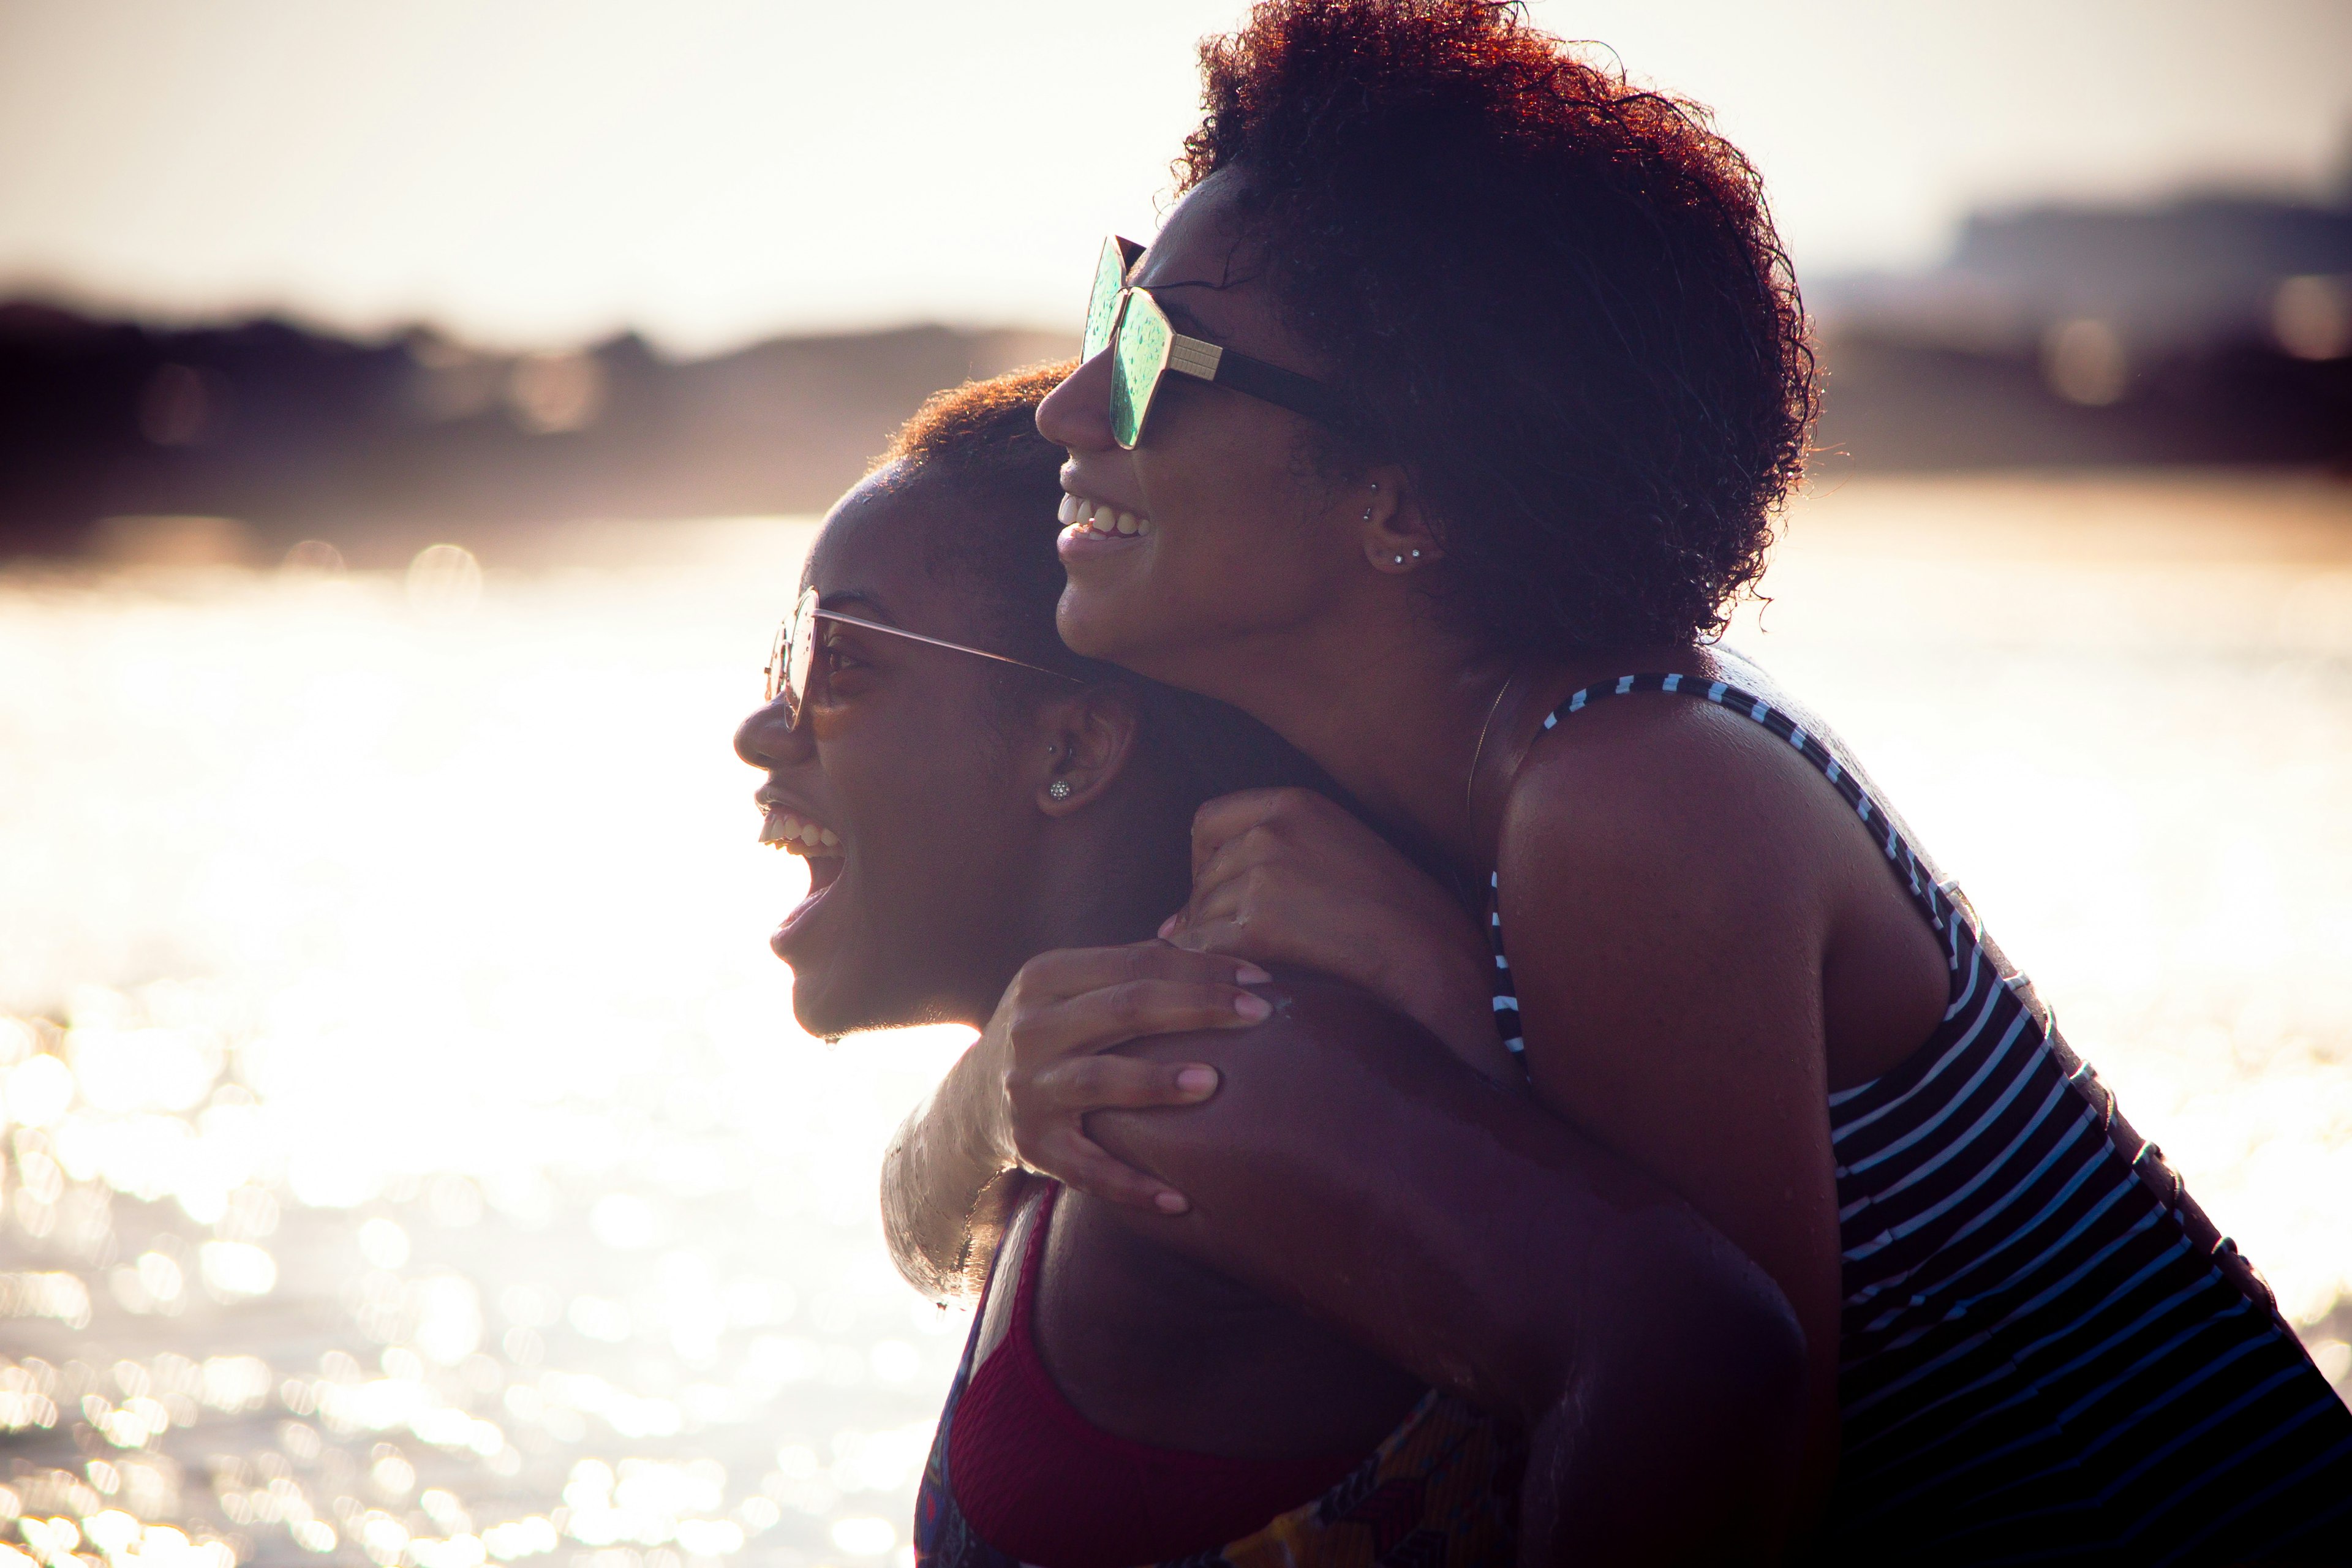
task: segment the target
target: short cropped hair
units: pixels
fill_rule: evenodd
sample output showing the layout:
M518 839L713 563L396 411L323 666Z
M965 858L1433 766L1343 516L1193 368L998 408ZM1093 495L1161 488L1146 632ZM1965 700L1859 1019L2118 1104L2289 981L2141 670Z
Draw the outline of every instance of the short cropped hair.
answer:
M926 488L947 502L931 515L923 546L927 569L964 587L977 601L1003 652L1095 684L1117 685L1131 692L1139 711L1139 758L1192 808L1221 795L1255 787L1305 787L1340 796L1323 772L1261 723L1224 703L1163 685L1068 651L1055 629L1055 611L1066 579L1056 549L1062 448L1037 433L1034 414L1043 398L1076 367L1073 362L1023 369L935 394L905 424L874 466L898 465L901 485ZM1003 688L1009 700L1020 701L1058 683L1007 669Z

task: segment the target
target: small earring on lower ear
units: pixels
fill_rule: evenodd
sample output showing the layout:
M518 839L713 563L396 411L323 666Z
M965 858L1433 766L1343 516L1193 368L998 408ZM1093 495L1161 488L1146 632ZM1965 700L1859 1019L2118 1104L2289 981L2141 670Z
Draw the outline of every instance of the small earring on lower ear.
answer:
M1410 552L1412 559L1416 560L1421 559L1423 553L1419 549L1415 549Z
M1067 799L1071 792L1071 785L1067 780L1056 778L1049 784L1047 792L1050 797L1057 801Z
M1406 558L1403 554L1400 553L1394 556L1394 563L1398 565L1404 565Z

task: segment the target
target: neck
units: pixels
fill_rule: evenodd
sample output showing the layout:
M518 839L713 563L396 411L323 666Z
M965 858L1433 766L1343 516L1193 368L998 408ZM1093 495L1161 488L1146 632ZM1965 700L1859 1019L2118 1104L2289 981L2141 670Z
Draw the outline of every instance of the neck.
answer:
M1189 890L1189 815L1157 798L1159 792L1121 780L1105 797L1074 816L1044 822L1003 926L960 1004L961 1021L982 1028L1021 965L1040 953L1063 949L1123 945L1152 940L1162 921L1183 904ZM1143 846L1168 846L1167 853L1138 852Z
M1150 671L1160 679L1224 700L1256 717L1322 766L1371 814L1392 825L1410 826L1468 873L1483 876L1491 857L1498 782L1509 780L1549 708L1579 685L1638 669L1690 668L1695 651L1689 645L1607 648L1514 657L1487 650L1443 624L1428 599L1408 588L1402 594L1365 595L1354 606L1188 653L1182 665ZM1474 761L1479 776L1478 803L1470 798Z
M1423 597L1408 592L1318 616L1308 623L1263 632L1188 654L1184 667L1151 673L1233 703L1260 720L1322 766L1372 815L1391 825L1411 826L1444 854L1467 866L1475 860L1465 787L1482 730L1515 661L1481 649L1439 623Z

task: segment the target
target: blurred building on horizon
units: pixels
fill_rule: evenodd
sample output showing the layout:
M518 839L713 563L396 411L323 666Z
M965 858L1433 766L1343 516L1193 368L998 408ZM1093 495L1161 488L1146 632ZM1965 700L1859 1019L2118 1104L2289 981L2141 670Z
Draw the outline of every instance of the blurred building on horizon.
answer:
M1830 374L1822 446L1862 467L1930 468L2060 464L2326 463L2340 467L2352 458L2352 188L2328 206L2221 192L2138 207L2039 206L1969 217L1943 264L1922 272L1832 276L1808 290Z
M775 339L709 359L667 360L633 334L562 354L495 354L420 327L385 341L355 342L268 320L184 331L97 320L31 300L0 303L0 554L274 560L299 541L325 541L352 564L394 564L434 539L487 542L514 530L583 521L817 511L856 479L898 422L940 386L1074 353L1071 333L913 325L887 331ZM2328 205L2222 193L2135 207L2043 206L1970 217L1943 263L1921 271L1806 279L1826 375L1819 466L1824 472L2127 464L2316 464L2352 475L2352 193Z

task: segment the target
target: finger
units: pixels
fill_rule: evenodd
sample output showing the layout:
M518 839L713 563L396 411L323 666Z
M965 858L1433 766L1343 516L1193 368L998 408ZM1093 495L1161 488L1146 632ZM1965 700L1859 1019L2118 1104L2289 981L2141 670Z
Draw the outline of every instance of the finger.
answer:
M1162 1182L1113 1157L1084 1134L1070 1131L1049 1137L1044 1155L1051 1163L1035 1163L1035 1167L1087 1194L1125 1205L1173 1215L1184 1213L1191 1206L1184 1195Z
M1262 972L1243 973L1227 961L1210 958L1156 942L1102 948L1057 950L1034 958L1024 965L1015 983L1031 1003L1046 1005L1139 979L1200 984L1263 984L1265 978Z
M1097 1109L1129 1109L1199 1103L1214 1092L1219 1079L1215 1068L1201 1063L1166 1064L1106 1055L1091 1055L1066 1058L1033 1075L1024 1099L1034 1105L1080 1114Z
M1140 1037L1201 1030L1246 1027L1263 1021L1272 1010L1265 1000L1242 987L1138 980L1103 988L1044 1007L1027 1021L1015 1046L1016 1056L1026 1063L1085 1056Z
M1177 933L1210 916L1213 908L1226 897L1223 883L1208 884L1196 880L1185 905L1168 917L1159 928L1158 936L1162 942L1174 942Z
M1287 938L1281 923L1257 920L1245 922L1228 918L1213 918L1185 924L1169 939L1174 944L1200 952L1249 961L1256 964L1294 963L1328 970L1332 969L1331 954Z
M1196 809L1192 834L1192 860L1195 878L1226 843L1265 822L1281 809L1283 796L1295 792L1276 789L1259 789L1238 792L1211 800Z
M1237 913L1243 902L1266 885L1314 884L1287 845L1262 825L1244 830L1202 857L1196 853L1193 882L1186 905L1161 926L1160 939L1169 941L1176 931L1208 919Z

